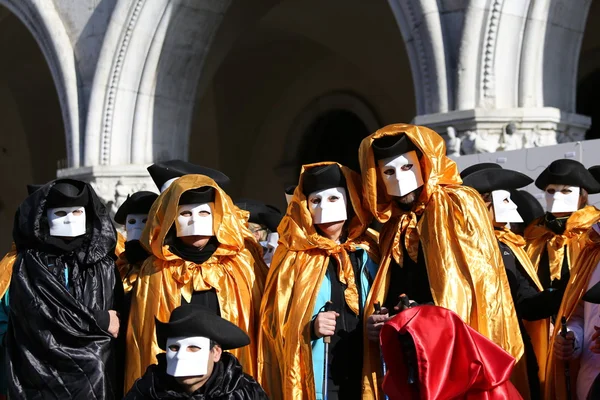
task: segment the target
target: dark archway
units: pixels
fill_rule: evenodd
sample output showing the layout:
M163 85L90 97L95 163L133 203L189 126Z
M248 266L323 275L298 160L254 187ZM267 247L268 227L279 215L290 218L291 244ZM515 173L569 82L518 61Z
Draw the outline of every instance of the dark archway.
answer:
M579 83L577 91L577 113L590 116L592 120L592 124L586 135L586 139L600 139L600 97L597 96L600 91L600 68L590 74Z
M362 139L370 134L366 124L355 114L349 110L334 109L319 115L309 127L304 135L300 149L299 160L301 165L323 161L335 161L352 169L358 172L360 168L358 156L358 149Z

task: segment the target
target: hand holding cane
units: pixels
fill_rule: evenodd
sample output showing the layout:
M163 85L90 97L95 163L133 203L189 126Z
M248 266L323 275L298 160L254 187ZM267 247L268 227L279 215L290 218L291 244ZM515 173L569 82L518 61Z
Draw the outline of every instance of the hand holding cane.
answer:
M331 336L323 336L324 346L324 366L323 370L324 372L323 379L322 390L323 400L327 400L328 396L328 387L329 365L329 345L331 341ZM329 301L324 305L324 312L328 312L333 302Z
M565 386L567 394L567 400L571 400L572 396L571 395L571 386L570 367L569 360L565 361L564 369L565 381ZM561 319L561 337L566 338L568 332L567 327L567 322L565 317L563 316Z

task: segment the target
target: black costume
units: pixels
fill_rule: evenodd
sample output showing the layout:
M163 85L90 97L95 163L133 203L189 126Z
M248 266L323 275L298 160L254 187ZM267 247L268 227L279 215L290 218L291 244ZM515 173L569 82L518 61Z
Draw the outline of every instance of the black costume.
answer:
M18 254L14 265L10 287L10 317L6 340L8 359L8 375L9 397L16 399L60 398L65 399L111 399L120 397L121 387L115 378L114 339L108 332L110 319L108 310L119 310L123 295L123 289L115 266L114 253L116 242L116 232L105 208L89 185L78 181L60 179L49 183L28 197L20 206L15 217L13 235ZM68 240L50 235L46 210L56 206L61 199L67 202L69 198L53 187L58 184L79 188L80 199L85 195L87 234Z

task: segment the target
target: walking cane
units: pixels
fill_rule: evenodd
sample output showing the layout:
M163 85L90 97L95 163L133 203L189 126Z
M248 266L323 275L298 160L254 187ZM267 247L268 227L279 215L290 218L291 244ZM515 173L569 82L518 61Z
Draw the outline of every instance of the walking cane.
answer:
M567 395L567 400L571 400L572 396L571 395L571 385L570 368L569 361L565 361L564 371L565 379L565 384ZM563 316L561 319L561 336L563 336L563 338L566 338L567 332L567 324L566 317Z
M380 356L382 367L382 372L384 377L386 376L387 370L386 366L381 349L380 347ZM377 314L381 314L381 306L379 302L376 302L374 305L374 309ZM384 396L385 400L387 400L389 399L387 395L384 394Z
M323 399L326 400L328 399L328 386L329 366L328 357L329 349L329 345L331 341L331 337L326 335L323 339L324 343L324 365L323 378L322 389ZM328 312L333 302L329 301L324 305L324 312Z

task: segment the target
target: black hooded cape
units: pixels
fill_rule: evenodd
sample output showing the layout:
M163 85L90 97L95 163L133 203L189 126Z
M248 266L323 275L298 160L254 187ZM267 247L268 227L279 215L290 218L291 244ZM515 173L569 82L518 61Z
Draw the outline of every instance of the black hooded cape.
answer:
M204 386L197 391L191 394L186 393L173 377L166 373L166 357L165 352L157 355L158 364L150 365L143 376L137 380L132 388L123 400L183 399L200 400L268 400L267 395L259 384L251 377L243 372L241 364L233 355L223 351L220 362L215 363L212 374Z
M55 181L44 186L24 201L16 213L13 234L18 254L14 266L9 290L10 302L9 324L6 338L9 396L15 399L118 399L121 389L115 379L114 340L107 330L107 310L117 310L123 295L114 260L116 233L105 208L89 185L90 199L86 208L87 234L66 243L50 235L46 214L46 198ZM105 321L100 323L101 315Z

